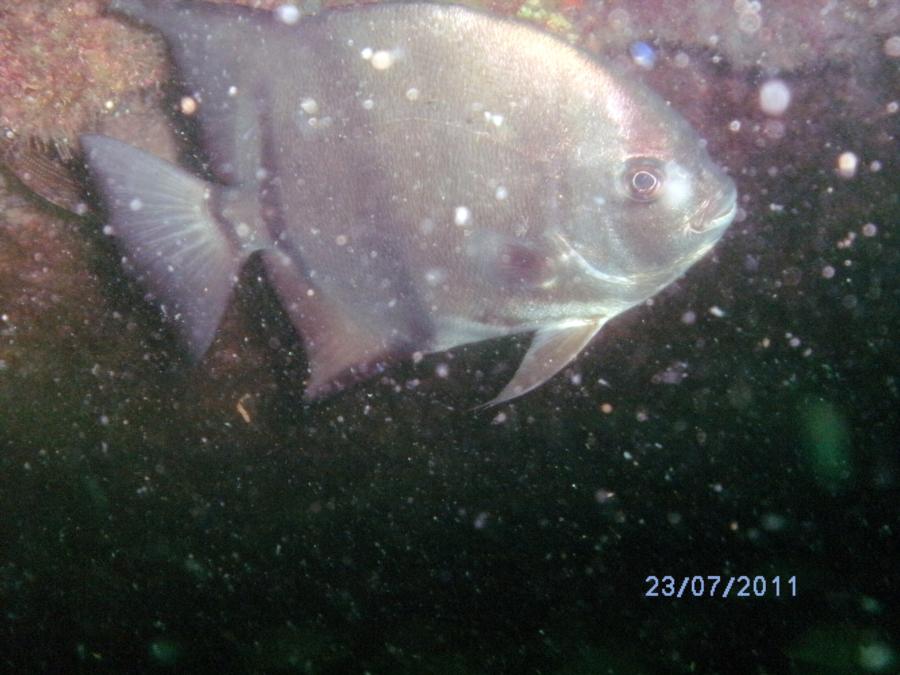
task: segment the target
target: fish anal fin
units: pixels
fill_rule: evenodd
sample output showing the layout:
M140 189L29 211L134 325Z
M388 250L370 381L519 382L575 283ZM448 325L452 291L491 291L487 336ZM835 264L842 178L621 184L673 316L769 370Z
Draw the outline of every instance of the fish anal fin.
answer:
M370 377L378 371L380 365L398 356L403 350L388 334L378 332L376 328L356 320L342 305L327 298L300 275L292 261L279 251L269 251L264 256L267 272L295 328L303 339L309 365L310 377L306 384L305 399L312 400L320 398L351 383Z
M512 379L496 397L480 407L487 407L503 403L522 395L541 385L560 371L582 351L601 328L607 319L603 317L580 324L558 328L543 329L536 333L530 346L520 365Z

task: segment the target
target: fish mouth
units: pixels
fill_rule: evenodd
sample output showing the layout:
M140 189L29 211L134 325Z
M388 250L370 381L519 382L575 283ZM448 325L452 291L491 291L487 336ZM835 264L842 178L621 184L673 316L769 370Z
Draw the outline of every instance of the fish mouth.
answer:
M728 186L714 203L713 207L710 211L712 215L709 221L708 230L714 230L723 229L731 224L737 212L737 192L736 187L733 182L729 182Z

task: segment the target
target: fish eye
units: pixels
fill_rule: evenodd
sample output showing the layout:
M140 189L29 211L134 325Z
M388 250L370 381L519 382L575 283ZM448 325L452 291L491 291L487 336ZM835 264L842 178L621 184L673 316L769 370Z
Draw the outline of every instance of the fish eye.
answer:
M651 158L632 158L627 164L623 179L628 195L634 200L640 202L651 202L658 198L665 176L663 169L657 161Z

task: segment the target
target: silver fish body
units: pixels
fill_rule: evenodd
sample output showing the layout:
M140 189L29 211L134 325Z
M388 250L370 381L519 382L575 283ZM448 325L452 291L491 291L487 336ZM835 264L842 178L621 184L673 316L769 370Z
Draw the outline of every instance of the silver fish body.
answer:
M82 136L89 168L102 196L113 230L141 278L167 308L195 355L208 349L241 265L255 252L262 251L268 275L306 344L311 373L306 392L313 397L390 356L439 351L484 339L532 331L536 336L514 378L491 403L506 401L540 385L574 358L607 320L646 299L678 277L719 239L736 212L735 184L712 163L695 132L655 94L564 43L529 26L458 7L427 4L384 5L323 13L287 26L269 13L196 3L113 0L112 9L164 33L189 94L198 102L204 149L217 183L205 182L158 158L104 136Z

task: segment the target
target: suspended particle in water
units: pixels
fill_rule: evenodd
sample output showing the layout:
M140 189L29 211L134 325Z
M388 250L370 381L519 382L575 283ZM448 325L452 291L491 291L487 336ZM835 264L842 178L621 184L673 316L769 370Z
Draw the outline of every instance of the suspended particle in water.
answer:
M631 44L629 51L632 59L635 64L644 69L649 70L654 67L656 59L656 51L646 42L639 41Z
M195 114L198 108L198 103L196 99L190 96L185 96L181 98L179 106L183 115L190 116Z
M886 39L884 46L884 54L890 58L900 58L900 35L894 35Z
M842 152L837 159L837 172L840 177L848 179L853 178L856 174L859 162L858 157L852 152Z
M300 11L295 5L285 4L276 8L275 15L278 20L287 25L296 24L300 17Z
M791 97L791 93L787 84L783 81L779 79L774 79L766 82L760 87L759 94L759 101L761 109L768 115L778 116L784 113L790 105Z
M471 211L465 206L458 206L454 211L454 221L457 226L463 226L469 223L471 218Z
M394 62L394 57L391 52L384 50L380 50L373 53L371 59L371 65L377 70L386 70L392 66Z

